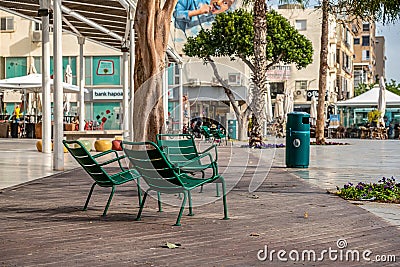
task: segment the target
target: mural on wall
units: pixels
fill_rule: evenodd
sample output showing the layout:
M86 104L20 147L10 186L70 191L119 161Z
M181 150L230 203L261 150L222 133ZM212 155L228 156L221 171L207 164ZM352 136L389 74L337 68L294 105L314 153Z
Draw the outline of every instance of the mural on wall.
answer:
M181 52L182 47L188 37L197 35L202 28L210 28L217 14L231 10L234 10L237 0L178 0L177 4L173 13L173 28L171 26L174 45L174 48Z
M114 103L93 103L93 113L95 121L96 126L103 130L106 130L119 129L120 121L120 104L116 102Z

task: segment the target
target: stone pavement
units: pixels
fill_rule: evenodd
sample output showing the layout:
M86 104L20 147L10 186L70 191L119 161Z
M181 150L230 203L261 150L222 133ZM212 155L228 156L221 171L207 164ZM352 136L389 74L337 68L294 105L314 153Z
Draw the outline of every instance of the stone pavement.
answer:
M131 184L118 188L106 218L100 218L109 190L96 188L87 212L80 211L92 182L80 168L31 181L21 186L0 190L0 266L85 266L89 264L99 266L257 266L265 265L276 266L307 266L399 266L393 259L388 260L393 254L399 262L400 229L358 206L332 195L326 194L324 189L306 181L296 176L297 169L285 169L284 164L284 149L259 150L240 148L237 142L233 148L220 146L219 151L220 167L229 187L228 202L231 220L222 221L222 202L215 198L215 186L208 185L203 194L193 193L195 217L182 217L182 227L172 227L178 211L176 206L180 200L175 196L166 196L162 198L166 203L163 214L156 211L156 201L152 198L146 205L141 223L133 221L137 211L135 186ZM283 258L296 257L296 252L301 253L298 261L290 259L286 262L278 261L277 250L287 251ZM357 260L346 260L346 254L368 252L373 253ZM264 257L265 245L269 251L276 250L272 260L260 261L257 256ZM315 153L321 148L312 147L309 175L318 170L313 163ZM162 247L166 242L181 243L181 247L177 249L167 249ZM302 261L302 252L305 256L316 251L316 260L323 257L323 262L313 261L313 255ZM338 251L330 255L322 252L330 249ZM328 175L331 170L328 166L323 165ZM386 259L386 263L368 260ZM320 147L329 150L337 149L332 147ZM258 190L249 194L249 188ZM351 173L357 174L356 165ZM359 149L356 145L352 146L355 152ZM37 157L42 157L40 152Z

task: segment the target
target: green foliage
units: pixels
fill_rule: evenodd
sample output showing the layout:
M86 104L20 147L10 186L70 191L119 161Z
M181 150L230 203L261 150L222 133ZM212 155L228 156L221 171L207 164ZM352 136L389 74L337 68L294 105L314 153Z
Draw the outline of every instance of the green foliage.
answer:
M355 95L353 96L357 96L362 94L372 89L374 85L375 84L368 84L370 85L365 84L361 84L361 82L355 89Z
M386 202L400 203L400 183L396 183L395 178L387 178L383 177L378 183L368 183L359 182L356 186L349 182L350 183L345 184L343 188L336 188L339 190L336 194L345 199L354 200L375 200L379 201Z
M387 90L398 95L400 95L400 82L398 85L395 80L391 79L390 83L385 82L386 90ZM358 84L358 85L355 89L355 96L361 95L362 94L370 90L374 87L374 84L368 84L370 85L364 84Z
M253 41L254 37L253 20L253 15L249 12L243 9L238 9L234 11L222 13L217 15L211 29L203 30L195 37L189 37L185 45L183 51L189 56L202 58L205 62L210 57L222 57L226 56L234 59L238 57L249 60L254 55ZM294 28L290 24L287 19L272 10L267 13L267 60L271 62L281 62L287 64L295 63L298 69L304 68L312 62L313 49L311 41L301 34Z
M379 110L375 109L373 110L369 112L368 111L367 117L368 115L368 121L371 122L375 122L377 123L381 115L381 112Z
M396 81L392 79L391 79L390 83L385 83L386 87L386 91L387 90L398 95L400 95L400 84L396 84Z

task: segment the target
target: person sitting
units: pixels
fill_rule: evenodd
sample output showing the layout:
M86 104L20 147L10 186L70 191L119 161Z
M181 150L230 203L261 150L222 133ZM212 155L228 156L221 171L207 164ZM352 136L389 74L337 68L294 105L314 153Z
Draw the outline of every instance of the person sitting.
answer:
M72 119L71 123L74 125L74 128L77 132L79 129L79 118L80 117L76 116Z

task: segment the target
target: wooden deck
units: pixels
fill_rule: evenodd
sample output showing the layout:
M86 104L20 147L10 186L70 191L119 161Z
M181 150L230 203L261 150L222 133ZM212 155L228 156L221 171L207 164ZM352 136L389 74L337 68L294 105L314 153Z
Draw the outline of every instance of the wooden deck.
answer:
M257 158L242 147L233 150L220 146L220 166L229 185L235 185L228 195L230 220L224 222L222 201L220 200L194 208L195 217L184 216L181 221L182 227L173 227L179 208L164 204L164 212L158 213L156 200L150 198L144 210L142 222L133 221L138 210L135 184L118 187L106 218L100 217L110 191L105 189L95 188L88 211L81 211L92 182L81 169L40 179L11 189L0 191L0 266L218 266L360 266L369 265L364 261L356 262L332 261L326 256L324 262L279 262L275 256L274 262L257 260L257 252L267 245L270 250L314 250L318 253L324 249L337 249L336 242L339 238L347 239L347 249L369 250L373 251L372 257L379 254L395 254L399 262L400 230L361 208L310 185L287 172L285 168L274 165L259 190L252 194L248 193L249 182L254 173L267 173L268 169L261 166L256 170ZM205 187L205 193L194 193L194 204L215 199L215 185ZM175 249L162 248L166 242L180 243L182 247ZM371 262L370 266L398 266L398 263L381 263ZM179 203L176 196L162 198L170 203ZM306 211L309 218L303 217Z

